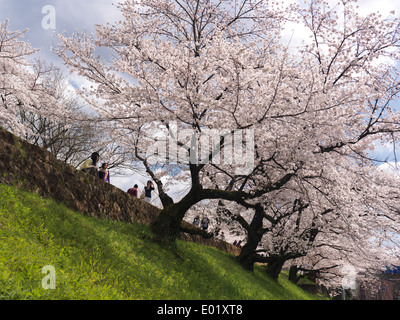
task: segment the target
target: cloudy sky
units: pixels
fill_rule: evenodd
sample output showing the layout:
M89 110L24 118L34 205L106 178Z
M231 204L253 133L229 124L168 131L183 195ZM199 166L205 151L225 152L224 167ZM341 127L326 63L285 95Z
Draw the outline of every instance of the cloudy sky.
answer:
M91 32L95 23L101 24L118 20L120 16L118 9L113 4L121 0L52 0L0 0L0 22L9 19L11 30L29 28L26 38L30 41L33 47L42 49L39 55L58 64L60 61L56 55L51 52L51 47L57 43L55 34L65 32L69 35L76 30L84 30ZM359 0L359 11L363 14L374 11L379 11L383 16L387 16L393 9L400 15L400 0ZM50 5L54 7L56 21L54 30L47 30L42 27L42 23L47 17L45 8ZM282 0L286 3L289 3L304 0ZM333 3L337 3L337 0L328 0Z
M95 23L103 23L115 21L119 16L119 12L113 4L114 0L87 0L83 1L71 0L58 0L54 1L48 0L0 0L0 21L9 20L11 30L17 29L22 30L28 28L29 30L25 37L33 47L41 49L40 55L57 63L61 62L56 55L51 53L51 47L57 44L56 33L65 33L70 34L77 30L84 30L91 32ZM55 10L55 29L44 29L42 25L43 21L48 21L48 12L45 6L53 6Z
M53 1L49 0L0 0L0 22L4 22L8 18L11 30L20 30L29 29L25 37L31 44L35 48L41 49L36 56L60 66L62 61L51 50L57 43L56 34L61 33L71 34L77 30L90 32L94 31L94 24L100 24L111 23L120 19L120 14L117 8L112 4L120 1L118 0L57 0ZM396 10L396 15L400 15L400 0L358 0L360 14L379 11L384 17L389 15L392 10ZM132 176L119 178L115 177L112 183L124 190L138 182L141 187L146 181L146 177ZM50 22L48 19L51 12L47 11L49 5L54 9L55 29L47 29L43 28L43 24ZM291 3L298 0L282 0L286 3ZM386 153L385 149L381 149L377 152ZM339 0L328 0L333 3L337 3ZM386 157L383 153L381 157Z

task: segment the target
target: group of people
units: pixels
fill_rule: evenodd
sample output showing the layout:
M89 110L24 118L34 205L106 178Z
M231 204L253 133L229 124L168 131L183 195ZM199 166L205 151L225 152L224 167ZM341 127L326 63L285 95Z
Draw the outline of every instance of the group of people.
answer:
M81 166L80 165L80 170L87 173L92 175L97 176L102 180L108 183L110 183L110 174L108 168L108 163L103 163L101 167L99 169L97 165L99 161L100 157L99 153L95 152L93 152L90 158L83 162Z
M144 188L144 201L151 203L152 197L152 191L155 190L153 183L149 180ZM136 183L133 188L131 188L127 191L128 193L129 194L135 197L138 197L138 186Z
M200 217L198 214L194 219L192 224L197 227L202 229L206 231L208 229L209 223L209 218L206 216L204 216L200 221Z
M83 162L79 169L84 172L85 172L94 176L98 176L102 180L110 184L110 174L108 168L108 163L103 163L99 169L97 164L98 164L100 157L99 152L94 152L89 159ZM144 200L149 203L151 203L152 194L151 194L153 190L155 190L153 183L149 180L146 185L144 189ZM128 192L131 195L138 197L138 185L135 183L134 187L129 189Z
M242 240L238 241L236 239L233 243L233 245L239 248L242 248Z

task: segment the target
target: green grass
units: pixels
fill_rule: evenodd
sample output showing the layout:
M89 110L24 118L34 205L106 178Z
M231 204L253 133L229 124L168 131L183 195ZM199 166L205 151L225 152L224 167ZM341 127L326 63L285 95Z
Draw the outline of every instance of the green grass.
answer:
M233 256L202 245L181 241L173 248L153 242L150 231L147 226L94 219L68 209L63 205L48 199L4 185L0 185L0 299L135 299L154 300L168 299L193 300L224 299L228 300L241 299L266 300L275 299L318 299L290 283L284 275L276 283L270 279L258 267L254 273L245 271L238 265ZM47 275L42 273L42 268L48 265L54 266L56 273L56 289L46 291L42 286L42 279Z

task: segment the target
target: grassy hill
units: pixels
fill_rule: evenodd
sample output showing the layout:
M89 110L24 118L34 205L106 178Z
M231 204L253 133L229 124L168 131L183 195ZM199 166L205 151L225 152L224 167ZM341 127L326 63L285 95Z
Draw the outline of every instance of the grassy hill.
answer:
M38 195L0 184L0 299L94 299L193 300L224 299L228 300L241 299L267 300L276 299L318 299L291 283L283 276L276 282L272 281L259 269L252 273L243 270L236 262L233 256L213 248L190 242L178 241L176 247L167 247L152 241L149 227L143 225L95 219L73 211L50 199L44 199ZM42 279L46 276L42 272L42 267L52 265L56 272L56 289L46 290L42 288Z

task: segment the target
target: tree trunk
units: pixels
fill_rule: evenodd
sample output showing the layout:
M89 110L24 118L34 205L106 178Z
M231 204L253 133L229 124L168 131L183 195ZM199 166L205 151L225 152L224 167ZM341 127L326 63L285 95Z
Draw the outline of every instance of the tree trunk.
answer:
M287 258L278 256L276 257L270 257L269 260L266 270L266 272L273 280L277 281L280 273L284 264Z
M258 244L255 247L254 244L247 241L247 242L243 247L241 250L240 254L238 257L239 262L243 268L247 270L252 271L254 270L255 257L255 253L254 252Z
M181 226L182 221L187 211L195 204L200 200L196 193L197 192L190 191L182 200L177 203L172 203L163 208L163 209L152 225L152 230L158 241L169 242L175 242L179 234Z
M301 277L297 277L298 267L296 265L292 265L290 268L289 273L289 280L295 284L297 284L300 278Z
M254 263L259 260L257 258L258 256L256 252L258 246L261 240L263 233L258 230L249 230L246 244L243 247L238 257L239 262L242 266L244 269L252 271L254 270Z
M170 242L174 242L176 239L179 232L181 221L180 217L182 213L180 209L178 204L171 204L163 209L155 221L152 225L152 230L157 240L161 241Z
M247 270L254 271L254 264L256 261L257 254L256 253L257 248L262 238L264 233L263 226L263 209L259 204L255 209L255 213L251 223L246 226L247 232L247 239L246 243L243 247L238 258L241 265Z

